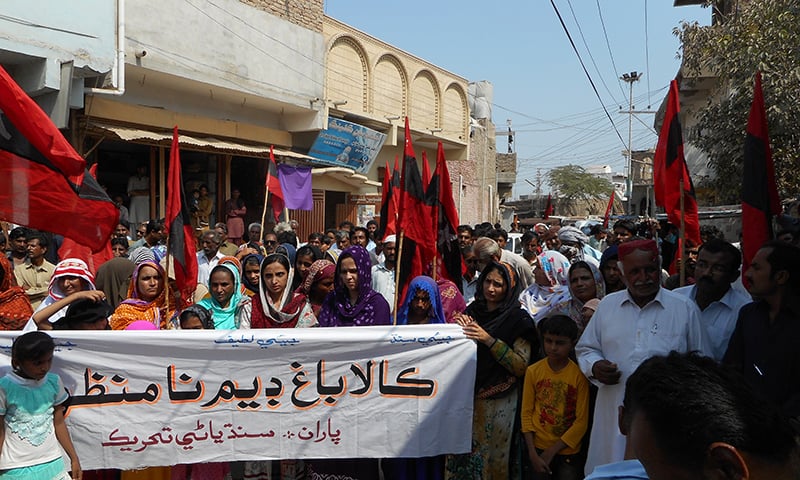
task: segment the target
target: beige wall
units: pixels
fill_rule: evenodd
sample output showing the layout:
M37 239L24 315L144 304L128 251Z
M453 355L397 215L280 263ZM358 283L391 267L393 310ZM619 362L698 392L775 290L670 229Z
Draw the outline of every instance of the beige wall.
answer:
M379 40L329 17L324 17L323 34L327 47L326 74L326 98L330 103L346 100L347 104L335 108L344 112L351 113L391 125L387 117L409 117L411 129L420 132L428 132L457 146L467 147L468 139L469 111L467 101L467 80Z

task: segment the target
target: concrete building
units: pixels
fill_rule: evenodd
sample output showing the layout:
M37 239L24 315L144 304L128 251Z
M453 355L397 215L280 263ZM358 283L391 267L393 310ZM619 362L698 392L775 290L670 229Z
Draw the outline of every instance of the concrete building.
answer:
M7 0L0 7L0 64L41 104L89 163L98 163L98 179L112 195L127 196L128 179L143 165L149 172L149 218L164 216L166 196L165 186L172 126L177 125L181 133L181 158L186 191L206 184L215 203L211 221L224 221L223 205L233 189L239 189L247 207L246 223L260 220L264 205L264 178L271 144L279 162L312 167L313 211L290 211L290 217L299 220L301 237L346 220L362 223L379 213L380 187L386 164L403 155L403 118L408 115L418 160L426 153L431 171L435 167L437 142L442 142L449 165L455 200L464 221L472 223L496 217L498 206L494 130L491 118L471 119L467 80L325 15L322 0L286 3L275 0L217 0L196 5L188 2L86 0L76 5L58 0ZM321 159L315 149L338 121L384 139L371 155L343 165Z

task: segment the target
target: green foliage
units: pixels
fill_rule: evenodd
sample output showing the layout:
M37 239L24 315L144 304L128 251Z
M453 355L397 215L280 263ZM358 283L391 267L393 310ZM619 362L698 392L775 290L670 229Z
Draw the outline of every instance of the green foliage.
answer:
M739 2L739 9L717 25L703 28L695 23L684 23L674 31L682 43L685 77L717 77L717 82L705 108L699 114L698 128L684 132L685 138L707 153L716 176L698 185L714 190L717 203L738 203L740 199L744 139L753 92L755 73L761 70L764 97L780 198L794 197L800 190L800 112L800 3L796 0L755 0L748 2Z
M557 189L561 198L569 201L580 200L588 201L598 198L607 198L613 188L611 182L606 179L598 177L586 172L583 167L576 165L568 165L554 168L548 174L550 185Z

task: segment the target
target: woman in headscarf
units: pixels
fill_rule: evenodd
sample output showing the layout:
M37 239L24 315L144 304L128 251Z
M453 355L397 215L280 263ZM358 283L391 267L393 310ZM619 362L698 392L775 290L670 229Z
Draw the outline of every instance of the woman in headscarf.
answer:
M371 259L368 251L363 246L351 246L342 251L337 265L334 280L334 289L325 299L319 315L319 326L324 327L344 327L378 325L387 325L391 323L389 305L382 295L371 288ZM362 459L314 460L309 467L311 479L329 479L346 480L350 479L369 480L380 478L378 459Z
M463 313L467 306L466 302L462 293L458 288L455 283L441 276L436 282L439 289L443 312L447 323L456 323L456 315Z
M539 350L539 340L534 326L529 317L519 306L519 285L513 267L505 263L490 262L484 269L480 276L475 298L458 321L467 337L478 343L473 424L472 453L452 456L447 460L447 478L510 478L509 465L512 438L518 403L518 387L532 358Z
M48 295L37 308L29 321L25 326L24 331L39 329L52 329L52 324L56 322L65 316L69 304L81 298L90 298L97 301L104 299L106 295L102 292L97 292L93 294L80 294L78 292L95 291L94 276L84 261L76 258L70 258L60 261L55 267L53 275L50 280L48 290Z
M437 283L431 278L427 276L417 276L410 283L407 289L407 293L405 298L397 313L397 325L428 324L432 324L447 323L441 300L441 296Z
M295 294L299 294L304 296L306 301L309 305L315 317L318 317L323 303L327 295L333 290L336 265L332 262L326 259L322 259L314 262L309 269L305 279L295 291Z
M568 273L570 266L569 260L563 255L553 250L545 250L532 261L535 282L522 292L519 299L522 307L531 317L535 318L539 310L550 304L550 299L555 295L568 289L569 278Z
M128 291L128 298L121 303L116 309L109 320L110 325L112 330L125 330L131 323L141 320L147 320L160 329L167 329L168 321L172 316L172 311L167 309L166 292L164 285L164 271L160 264L150 261L145 261L135 266ZM174 309L175 305L170 303L169 308Z
M572 226L564 226L558 230L558 239L561 245L559 249L560 253L564 254L571 262L582 261L586 261L598 266L602 253L593 248L589 244L589 237L576 227Z
M323 254L320 249L313 245L305 245L297 249L294 262L293 264L295 272L292 288L295 291L305 279L311 266L314 262L323 258Z
M536 324L547 316L558 314L568 316L576 322L581 333L587 326L582 313L584 304L593 298L602 299L605 295L605 288L603 278L598 268L589 262L579 261L572 264L569 270L569 284L567 289L561 289L550 298L548 302L539 309L533 317Z
M334 291L327 296L320 311L319 320L319 326L326 327L375 325L386 325L391 323L389 306L384 297L371 288L371 262L369 254L366 249L360 246L351 246L344 250L339 257L334 280Z
M244 329L250 329L252 304L251 299L242 292L239 268L232 262L220 263L211 270L208 285L210 296L200 300L198 304L211 311L215 329L223 330Z
M247 254L241 259L242 269L242 285L245 289L244 293L248 296L252 298L257 295L260 282L260 268L264 257L259 254Z
M15 278L9 260L4 254L0 254L0 330L20 330L30 318L33 312L31 304L29 299L22 288L16 285Z
M294 268L296 257L296 248L292 244L288 243L282 243L275 248L275 253L283 254L289 259L290 265Z
M98 267L95 280L96 288L103 291L106 295L107 302L115 309L127 297L127 293L130 283L132 274L135 268L135 264L127 258L117 257L107 261Z
M251 328L299 328L316 326L317 322L312 310L303 296L294 294L290 287L294 272L288 259L284 254L274 253L267 256L262 263L258 299L254 301L251 323Z

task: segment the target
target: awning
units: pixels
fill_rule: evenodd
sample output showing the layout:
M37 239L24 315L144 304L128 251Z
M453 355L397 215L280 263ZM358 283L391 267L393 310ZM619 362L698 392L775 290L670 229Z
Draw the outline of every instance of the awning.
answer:
M270 145L258 145L244 144L229 140L222 140L210 137L198 137L181 133L179 139L180 145L193 146L223 153L251 156L268 156ZM114 134L118 139L126 141L144 141L150 143L168 143L172 141L172 133L158 132L136 128L102 124L93 122L89 124L89 129L97 129ZM314 157L278 148L273 148L274 155L315 162Z
M331 176L347 184L357 187L365 185L377 187L381 187L383 185L379 182L370 180L364 175L356 173L354 170L342 167L321 167L321 168L312 168L312 175L322 175Z

